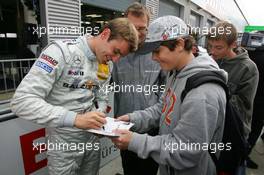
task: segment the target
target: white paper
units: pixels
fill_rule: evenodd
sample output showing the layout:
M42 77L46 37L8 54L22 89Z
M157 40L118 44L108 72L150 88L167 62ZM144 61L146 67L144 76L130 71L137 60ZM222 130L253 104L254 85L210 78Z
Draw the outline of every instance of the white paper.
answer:
M103 127L99 129L90 129L86 131L101 135L116 137L120 136L112 131L115 131L113 130L119 129L123 129L128 130L135 124L128 122L119 121L115 119L110 117L106 117L106 121L107 121L105 125L103 125Z

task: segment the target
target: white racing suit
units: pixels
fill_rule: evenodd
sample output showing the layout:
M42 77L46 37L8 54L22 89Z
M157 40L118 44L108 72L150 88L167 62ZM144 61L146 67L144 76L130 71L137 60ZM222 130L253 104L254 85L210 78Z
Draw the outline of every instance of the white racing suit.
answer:
M105 72L105 76L99 76L98 69L99 65L94 54L91 50L87 42L87 36L83 36L75 40L65 40L53 42L43 51L17 89L11 103L12 109L15 114L20 117L34 122L40 124L45 124L47 129L47 135L48 139L47 144L48 148L47 153L49 173L58 175L79 174L94 175L98 173L100 162L100 148L99 141L97 137L87 132L73 127L77 113L83 113L89 111L97 110L105 112L108 101L108 95L104 88L108 85L110 78L110 73L112 69L112 64L110 63L106 67L108 72ZM97 102L99 108L95 109L95 101Z

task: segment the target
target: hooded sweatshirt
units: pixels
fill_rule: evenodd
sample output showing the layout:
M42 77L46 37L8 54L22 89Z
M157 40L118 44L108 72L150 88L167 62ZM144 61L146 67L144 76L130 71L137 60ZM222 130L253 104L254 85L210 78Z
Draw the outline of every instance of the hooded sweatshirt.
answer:
M232 95L231 102L236 108L240 113L242 118L241 119L244 125L245 138L248 138L249 133L251 129L251 122L253 111L253 105L259 79L259 73L257 67L254 62L250 59L246 50L242 48L238 48L236 51L237 56L231 59L223 59L217 60L219 67L225 70L228 74L228 84L230 91Z
M180 97L182 92L185 87L186 81L189 77L203 70L209 70L217 72L227 81L227 76L226 72L220 69L215 61L210 56L200 56L191 61L179 72L174 72L168 79L165 92L157 104L144 110L134 112L129 114L130 121L135 123L134 128L137 132L144 132L155 126L160 126L159 135L153 137L146 134L142 134L134 133L128 147L128 149L137 153L139 157L144 158L151 156L154 160L160 164L160 175L196 175L200 174L207 175L212 175L216 173L215 166L208 152L208 147L211 142L211 149L221 141L223 132L226 101L225 91L219 85L212 83L207 83L193 89L186 95L185 99L181 102Z

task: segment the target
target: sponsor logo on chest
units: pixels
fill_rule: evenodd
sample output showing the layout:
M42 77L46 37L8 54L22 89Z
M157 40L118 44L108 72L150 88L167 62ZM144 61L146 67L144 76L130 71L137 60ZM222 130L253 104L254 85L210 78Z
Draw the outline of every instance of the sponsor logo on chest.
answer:
M68 69L68 75L79 76L83 76L84 74L84 72L80 70L74 70L70 69L69 71Z

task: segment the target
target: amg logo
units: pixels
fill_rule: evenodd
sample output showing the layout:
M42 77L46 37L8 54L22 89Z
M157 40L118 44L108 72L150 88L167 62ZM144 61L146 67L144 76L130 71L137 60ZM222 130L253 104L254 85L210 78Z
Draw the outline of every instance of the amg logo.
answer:
M70 75L79 76L77 75L83 76L84 74L84 72L79 70L69 70L68 73L68 75Z

